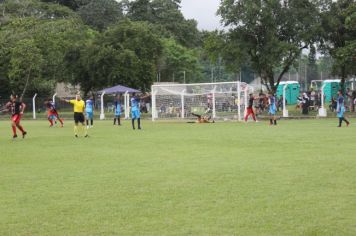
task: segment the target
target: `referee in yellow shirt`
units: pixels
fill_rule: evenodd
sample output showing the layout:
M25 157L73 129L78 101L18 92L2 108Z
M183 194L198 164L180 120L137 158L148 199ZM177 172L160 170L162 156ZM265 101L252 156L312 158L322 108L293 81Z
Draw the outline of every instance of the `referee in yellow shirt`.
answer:
M65 102L73 104L74 110L74 118L75 124L74 129L75 137L78 138L78 132L79 128L78 127L79 123L81 123L81 131L82 129L85 136L83 137L88 137L87 129L85 129L85 116L84 118L85 103L81 98L81 97L78 93L75 100L64 100Z

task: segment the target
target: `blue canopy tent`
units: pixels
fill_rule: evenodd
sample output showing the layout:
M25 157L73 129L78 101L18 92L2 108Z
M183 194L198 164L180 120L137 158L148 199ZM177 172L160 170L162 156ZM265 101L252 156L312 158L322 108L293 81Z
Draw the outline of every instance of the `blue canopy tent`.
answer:
M140 93L140 91L132 88L127 87L120 85L118 85L110 88L106 88L96 93L101 95L101 110L100 119L103 120L105 119L104 106L104 95L107 94L124 94L124 99L125 115L125 119L129 118L129 108L130 98L130 94L136 93Z

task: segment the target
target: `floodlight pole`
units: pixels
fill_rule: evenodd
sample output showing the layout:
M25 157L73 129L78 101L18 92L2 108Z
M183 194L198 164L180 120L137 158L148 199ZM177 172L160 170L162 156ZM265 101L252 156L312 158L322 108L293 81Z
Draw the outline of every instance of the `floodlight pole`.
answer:
M35 100L37 96L37 93L36 93L33 98L32 100L33 106L33 118L35 121L36 117L36 107Z
M181 97L181 118L184 119L185 118L185 114L184 105L185 107L184 100L184 95L186 91L186 90L185 88L182 92Z
M285 84L283 88L283 117L289 117L289 115L286 105L286 90L288 86L288 84Z
M319 117L327 117L327 112L325 108L324 95L324 89L326 85L327 84L324 84L321 89L321 108L319 110Z
M101 107L100 120L104 120L105 119L104 106L104 96L106 93L104 90L103 93L101 95Z

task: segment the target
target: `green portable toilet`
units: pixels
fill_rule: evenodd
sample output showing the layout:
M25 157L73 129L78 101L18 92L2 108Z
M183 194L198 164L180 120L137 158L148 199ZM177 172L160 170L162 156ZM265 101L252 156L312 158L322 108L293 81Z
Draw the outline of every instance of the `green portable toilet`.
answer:
M283 81L285 82L280 82L279 86L277 88L277 97L283 96L283 89L285 85L287 85L286 92L286 96L287 104L292 105L297 103L297 97L299 96L300 92L300 86L299 82L295 81Z
M324 80L323 83L323 87L325 84L324 90L323 88L325 99L326 102L330 102L332 98L333 97L337 97L338 90L340 89L340 80Z

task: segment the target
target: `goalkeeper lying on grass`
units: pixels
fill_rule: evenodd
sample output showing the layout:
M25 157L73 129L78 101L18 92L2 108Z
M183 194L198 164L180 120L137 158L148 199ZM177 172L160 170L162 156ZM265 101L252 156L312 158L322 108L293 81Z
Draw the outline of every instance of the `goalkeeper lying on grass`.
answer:
M215 123L215 122L213 119L211 122L211 116L204 115L206 116L195 114L196 113L192 113L193 116L197 117L197 120L194 122L187 122L190 123Z

